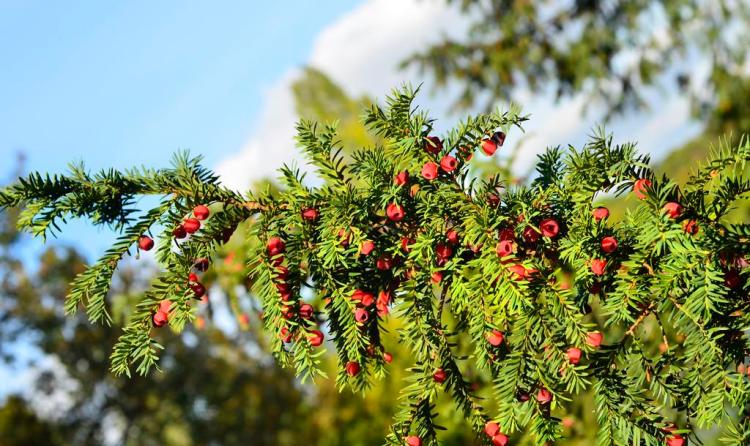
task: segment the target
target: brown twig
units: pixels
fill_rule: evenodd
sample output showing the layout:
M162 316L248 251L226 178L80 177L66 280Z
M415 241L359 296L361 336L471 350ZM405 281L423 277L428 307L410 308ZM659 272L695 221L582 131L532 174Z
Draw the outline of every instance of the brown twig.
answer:
M630 327L626 332L624 336L629 336L633 334L635 330L651 312L654 306L652 301L647 308L642 312L638 318Z

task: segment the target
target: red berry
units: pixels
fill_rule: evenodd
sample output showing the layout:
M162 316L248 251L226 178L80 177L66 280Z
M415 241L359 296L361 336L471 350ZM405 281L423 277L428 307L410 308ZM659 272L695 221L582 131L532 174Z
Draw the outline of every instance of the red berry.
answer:
M360 301L362 305L366 307L370 307L374 302L375 300L373 294L369 293L363 293L361 297Z
M485 424L485 429L484 427L485 434L489 437L493 437L498 434L500 433L500 429L499 424L493 421L490 421Z
M179 225L174 229L172 233L174 237L178 239L182 239L186 237L187 236L187 232L184 227L183 225Z
M595 275L600 276L604 274L606 269L607 261L603 259L593 259L590 266L591 270Z
M423 167L421 173L424 178L428 180L433 180L437 178L438 172L438 167L436 163L432 162L426 162Z
M572 347L567 350L567 356L570 363L575 365L579 363L582 355L582 351L578 348L574 347Z
M458 162L456 158L450 155L446 155L441 159L440 164L441 168L446 172L449 173L456 169Z
M389 308L386 303L385 305L379 301L376 304L377 313L379 317L383 318L387 316L389 313Z
M486 139L482 141L481 146L482 151L488 156L492 156L496 151L498 147L496 143L492 140L490 139Z
M637 198L642 200L646 198L648 189L652 186L652 181L646 178L641 178L634 182L633 190Z
M300 317L304 319L310 320L313 318L314 314L314 309L312 305L305 303L300 306L299 313Z
M342 228L338 230L337 235L339 239L340 243L341 246L345 247L345 248L349 246L351 235L348 231Z
M492 330L491 332L486 335L487 340L489 344L495 347L496 347L502 344L504 340L504 335L501 331L497 330Z
M360 371L360 364L356 362L352 361L350 361L346 363L345 368L347 374L351 377L353 377L357 375Z
M275 256L281 254L285 252L285 243L281 238L274 236L269 239L267 243L267 251L270 256Z
M442 141L438 137L434 136L430 136L426 138L425 145L425 150L430 153L434 155L438 154L442 150L443 146Z
M153 323L155 327L161 327L167 324L168 322L168 313L165 312L160 310L153 315Z
M680 435L677 434L667 437L666 441L666 445L669 446L682 446L686 443L685 442L684 438Z
M292 338L292 333L286 328L288 327L282 327L279 335L283 343L288 343L290 342Z
M618 242L615 238L611 236L606 236L601 241L601 250L606 253L612 253L616 250L618 246Z
M732 289L738 288L741 284L742 281L739 273L737 270L731 269L725 273L725 285Z
M203 205L197 205L193 210L193 215L199 220L205 220L209 217L210 213L209 209L207 206Z
M367 300L371 302L373 298L372 294L359 289L356 289L352 294L351 299L354 301L359 301L363 302Z
M276 272L276 279L284 281L288 278L289 274L289 270L287 267L283 266L278 266L275 268Z
M446 233L446 237L449 243L455 245L459 243L459 235L456 229L451 229Z
M192 283L198 282L199 280L199 276L198 278L197 274L191 272L188 276L188 281Z
M515 247L515 243L510 240L502 240L497 244L496 251L497 255L502 258L512 255Z
M437 271L432 274L431 279L432 283L437 284L438 284L442 281L443 277L443 273L439 271Z
M275 286L280 293L288 293L289 291L289 284L287 283L276 283Z
M503 146L504 142L506 138L506 134L502 131L498 131L493 134L492 139L496 144L499 147Z
M295 315L295 311L293 307L289 305L283 305L281 309L281 313L283 318L288 320L292 319Z
M377 259L376 264L377 269L381 270L382 271L386 271L391 269L393 265L393 260L392 256L388 254L384 254Z
M530 275L529 271L521 264L513 264L508 266L508 269L513 276L514 280L523 280Z
M499 206L501 201L500 197L496 194L489 194L487 197L487 202L490 207L494 207L495 208Z
M608 208L604 207L596 207L592 212L593 216L596 221L600 221L609 217L609 212Z
M362 244L360 248L360 253L363 255L368 255L374 250L375 246L374 242L369 240L365 240Z
M148 251L152 249L154 245L154 240L149 237L145 235L144 235L139 238L138 244L140 249L144 251Z
M414 243L414 240L408 237L402 237L401 240L401 249L405 252L410 252L411 250L410 245Z
M358 323L363 324L367 322L369 318L369 314L367 310L363 308L359 308L355 310L355 319Z
M511 241L515 240L515 234L512 228L505 228L499 231L499 240L503 241L505 240L509 240Z
M453 252L452 248L448 245L443 243L438 243L436 247L436 253L439 259L447 259L451 257L453 253Z
M199 298L203 297L206 293L206 289L204 285L200 283L194 283L190 285L191 290L193 291L194 295L195 298Z
M383 355L383 360L387 363L391 363L393 359L393 358L392 354L388 352L384 352Z
M394 176L394 182L396 185L400 187L405 185L408 183L409 177L408 171L404 171L400 172Z
M542 233L542 235L549 238L553 238L558 235L559 231L559 223L555 220L550 218L541 221L540 225L540 229Z
M203 272L207 271L207 270L209 266L209 260L206 258L199 258L194 261L193 267L198 271Z
M540 237L540 233L534 228L530 226L528 226L523 230L523 235L524 241L530 244L534 244L538 241Z
M684 208L679 203L673 202L669 202L664 205L663 210L670 218L675 219L679 218L682 214Z
M593 348L599 348L603 340L603 336L602 333L598 332L591 332L587 334L587 336L586 343Z
M201 225L200 221L194 218L187 218L183 224L183 226L185 230L188 234L192 234L196 232L200 229Z
M385 306L390 305L391 301L391 295L390 291L381 291L378 295L377 302L379 305L383 305Z
M422 439L418 436L409 436L407 437L406 438L406 442L407 446L422 446Z
M308 339L311 346L316 347L321 346L324 340L324 336L322 332L318 330L312 330L309 334Z
M439 368L434 371L433 375L433 379L436 383L441 384L445 382L447 378L447 374L446 373L442 368Z
M413 198L414 197L416 196L420 189L420 185L418 184L413 184L409 189L409 196Z
M159 307L159 311L166 312L164 313L169 313L172 303L170 300L166 299L160 302Z
M549 404L552 401L553 397L552 393L548 390L542 386L537 393L536 398L539 403L545 405Z
M491 439L493 446L506 446L508 443L508 438L505 434L499 433L491 438Z
M694 235L698 233L699 232L699 228L698 224L696 220L686 220L683 224L683 231L690 235Z
M314 221L318 219L319 215L319 211L315 208L305 208L301 211L301 215L304 220L309 221Z
M405 215L405 210L400 204L392 203L387 206L386 212L388 217L391 221L397 222L403 219Z

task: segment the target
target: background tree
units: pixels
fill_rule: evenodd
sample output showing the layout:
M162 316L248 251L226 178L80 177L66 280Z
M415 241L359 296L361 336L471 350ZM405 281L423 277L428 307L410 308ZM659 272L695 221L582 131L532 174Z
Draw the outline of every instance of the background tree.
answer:
M108 356L118 336L113 330L91 324L84 316L66 317L61 307L73 278L84 269L83 258L70 248L50 247L41 254L37 270L30 271L12 254L21 251L10 213L2 213L3 231L2 304L0 311L0 345L6 358L12 358L18 341L27 342L40 350L41 357L31 358L38 362L52 358L64 368L51 374L43 364L26 401L15 397L9 398L0 412L0 443L4 445L55 444L101 445L108 434L122 437L116 444L151 444L182 445L205 444L246 444L251 440L260 444L296 444L300 436L317 439L315 423L305 422L313 402L296 386L293 377L279 368L258 349L257 331L240 331L230 334L201 319L196 321L198 328L189 330L180 337L164 336L159 338L166 348L162 371L146 379L123 380L114 378L108 371ZM140 299L149 271L126 267L116 278L117 285L112 292L113 319L117 324L127 318L132 304ZM57 409L44 406L49 393L61 393ZM42 419L33 414L40 408L48 414Z
M696 0L632 1L583 1L563 2L504 0L446 0L460 6L470 22L468 34L445 39L408 60L433 75L438 85L456 84L463 87L456 103L462 108L480 101L492 107L498 99L510 100L518 89L529 89L533 94L552 91L559 97L584 92L590 103L603 102L610 114L645 106L644 94L648 87L657 86L668 77L683 91L694 96L697 111L726 113L747 94L746 72L748 35L740 31L750 26L750 9L745 1L723 0L708 2ZM696 64L707 63L707 75L701 80L696 72Z

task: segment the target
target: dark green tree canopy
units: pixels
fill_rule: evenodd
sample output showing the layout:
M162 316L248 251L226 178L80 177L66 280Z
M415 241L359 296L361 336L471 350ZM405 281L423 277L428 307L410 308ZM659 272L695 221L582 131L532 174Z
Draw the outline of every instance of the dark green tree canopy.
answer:
M110 357L115 374L148 373L156 364L161 347L154 335L161 326L180 332L195 316L196 299L205 294L204 278L218 249L242 223L252 227L248 275L276 359L305 379L324 376L320 364L324 339L335 349L339 364L335 379L339 387L363 391L387 374L390 357L383 321L397 317L399 341L408 348L413 359L387 444L436 444L441 426L435 402L448 397L482 441L505 445L508 436L527 432L537 445L553 442L562 436L561 419L571 402L585 393L593 395L600 445L681 443L697 429L720 425L725 444L745 444L750 436L746 413L750 399L750 382L743 369L749 346L744 332L750 327L746 276L750 226L726 220L736 201L750 191L744 172L750 153L748 140L719 149L682 185L652 173L647 156L638 154L634 143L617 144L603 131L596 131L584 147L551 148L539 157L536 175L529 184L507 185L499 177L477 178L471 170L473 156L493 156L527 119L516 109L469 117L441 138L434 134L432 118L413 107L415 92L405 87L366 111L364 121L379 142L344 159L335 126L300 121L296 140L320 178L310 183L292 167L281 168L281 192L236 192L222 187L217 177L189 155L177 155L171 169L88 172L80 166L65 175L32 174L0 192L0 208L23 207L19 225L42 238L67 219L83 217L121 232L120 238L104 256L75 279L64 308L71 314L83 308L93 322L111 324L108 296L112 276L123 256L155 247L160 274L134 306ZM602 194L627 194L637 205L619 222L600 203ZM469 379L480 374L494 383L490 399L478 399ZM160 197L156 207L138 212L132 204L146 194ZM310 303L313 293L323 298L317 308Z

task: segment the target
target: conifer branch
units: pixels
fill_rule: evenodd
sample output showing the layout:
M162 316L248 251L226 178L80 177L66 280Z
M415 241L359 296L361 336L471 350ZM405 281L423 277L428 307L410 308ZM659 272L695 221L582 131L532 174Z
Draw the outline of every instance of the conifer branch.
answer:
M302 380L320 379L324 340L330 340L340 363L335 377L338 388L364 391L387 371L387 318L400 319L399 338L413 358L387 444L437 444L441 428L435 406L443 393L453 401L476 434L498 445L517 432L528 432L538 445L560 440L563 431L557 415L570 407L567 402L591 391L598 425L597 445L681 443L694 427L725 423L727 445L750 437L750 422L726 414L744 414L750 405L748 378L735 372L748 354L750 225L729 219L736 203L750 193L750 180L744 178L750 143L745 137L736 147L725 143L683 186L650 171L648 155L637 154L635 143L614 144L612 136L597 128L583 147L554 147L539 156L536 175L529 184L516 184L499 175L481 179L472 168L472 156L493 156L526 120L519 108L466 118L441 139L434 134L434 120L413 105L418 89L395 89L384 105L373 105L362 118L379 143L345 157L335 126L301 121L296 140L321 181L312 186L298 168L281 167L281 192L244 195L221 186L218 177L185 152L175 155L170 169L89 172L77 165L64 175L31 174L0 190L0 209L22 207L20 227L41 238L57 233L70 218L84 218L118 232L115 244L75 280L64 309L71 313L84 306L91 321L110 323L107 300L111 278L124 257L155 248L160 271L133 308L110 357L114 374L146 374L157 367L160 348L153 332L166 325L178 333L195 318L195 302L207 293L202 274L238 226L249 227L247 285L252 306L261 308L272 354L281 365L295 369ZM628 196L635 204L622 220L614 221L596 199L603 193ZM651 313L655 316L660 336L634 335ZM492 383L491 389L475 392L467 379L477 372ZM161 200L152 209L140 210L134 206L145 195ZM665 417L675 413L688 421L675 430ZM496 418L488 419L482 397L499 410ZM315 309L308 290L316 292L323 302ZM663 342L663 352L648 342Z

